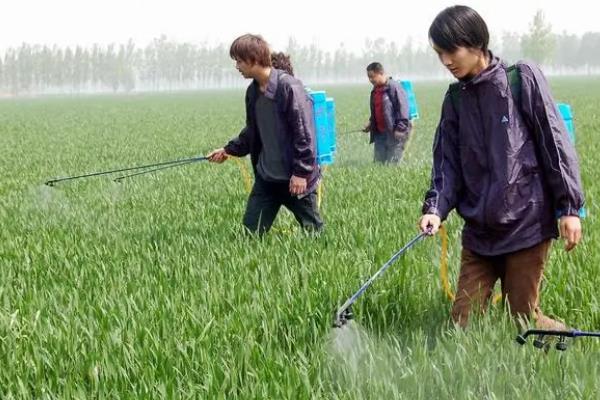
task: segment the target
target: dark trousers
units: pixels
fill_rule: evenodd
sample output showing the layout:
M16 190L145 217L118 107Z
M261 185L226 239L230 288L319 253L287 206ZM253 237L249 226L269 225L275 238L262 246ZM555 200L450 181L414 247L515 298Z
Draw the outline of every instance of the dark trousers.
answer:
M452 310L452 316L454 321L461 326L467 326L470 310L475 306L481 311L485 310L490 299L495 282L500 279L503 299L508 303L511 313L518 319L524 322L530 318L534 320L537 327L541 329L552 329L561 330L565 329L564 324L549 318L543 314L539 307L539 291L545 265L552 240L547 240L537 245L511 253L497 256L483 256L463 248L461 256L461 266L456 297Z
M376 163L389 164L398 164L401 159L407 142L409 137L408 133L404 136L400 138L396 138L390 131L385 133L377 133L373 135L374 151L374 160Z
M248 200L245 214L243 220L243 224L249 231L261 234L269 231L281 206L284 206L293 213L296 219L303 228L310 231L321 231L323 223L318 210L317 201L317 196L315 191L301 196L292 196L289 191L289 182L269 182L264 180L257 174L255 178L255 182Z

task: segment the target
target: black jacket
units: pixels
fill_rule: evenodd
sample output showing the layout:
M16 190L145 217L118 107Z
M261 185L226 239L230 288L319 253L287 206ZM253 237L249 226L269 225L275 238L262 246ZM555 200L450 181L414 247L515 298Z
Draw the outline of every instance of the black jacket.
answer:
M308 190L314 189L319 177L319 169L316 159L316 142L312 100L305 90L301 81L280 70L272 69L264 95L276 103L278 117L276 121L277 131L281 133L279 138L284 160L284 164L288 166L290 177L293 175L308 179ZM253 81L249 86L246 92L245 102L246 108L246 125L242 130L238 137L230 141L225 147L225 151L229 154L240 157L250 154L253 167L255 173L262 146L256 120L255 108L260 89L258 82Z

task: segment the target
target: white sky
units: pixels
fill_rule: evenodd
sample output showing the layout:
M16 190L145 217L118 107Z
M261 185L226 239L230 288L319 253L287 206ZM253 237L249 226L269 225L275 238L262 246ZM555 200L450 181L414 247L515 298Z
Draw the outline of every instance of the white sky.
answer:
M87 45L125 42L131 37L138 46L144 46L154 38L164 34L171 39L196 43L204 42L229 44L238 35L249 32L262 34L275 50L283 50L291 34L302 44L317 43L322 49L333 50L343 41L350 50L361 50L365 37L382 37L402 44L410 35L418 43L426 43L428 28L435 15L445 7L457 3L452 1L430 0L415 1L385 0L360 1L350 0L210 0L1 0L0 35L0 49L27 43L70 45L78 44ZM589 31L600 31L599 14L600 2L578 0L515 0L493 1L475 0L461 2L476 9L486 19L492 35L499 36L505 31L524 32L537 9L542 9L555 32L566 31L579 34Z

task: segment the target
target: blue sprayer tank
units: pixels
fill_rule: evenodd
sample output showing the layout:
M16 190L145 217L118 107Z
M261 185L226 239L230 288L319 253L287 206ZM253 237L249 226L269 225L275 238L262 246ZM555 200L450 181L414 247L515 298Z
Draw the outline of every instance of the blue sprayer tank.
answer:
M570 105L565 103L558 103L557 106L562 118L565 123L571 142L575 145L575 132L573 118L572 110Z
M409 108L409 119L414 120L419 118L419 114L418 105L416 100L416 96L413 87L412 82L407 80L400 80L399 82L405 91L408 98Z
M565 103L557 103L557 107L562 118L566 126L569 137L574 146L576 140L572 109L570 105ZM585 208L579 209L579 217L583 219L586 215L586 211Z
M335 103L333 98L328 98L325 91L313 91L307 88L307 90L313 101L313 111L314 115L317 157L318 165L329 165L333 163L336 150L336 134L335 111Z
M328 97L326 100L327 108L328 127L328 131L329 143L332 154L335 155L337 149L336 144L336 129L335 106L335 102L333 98Z

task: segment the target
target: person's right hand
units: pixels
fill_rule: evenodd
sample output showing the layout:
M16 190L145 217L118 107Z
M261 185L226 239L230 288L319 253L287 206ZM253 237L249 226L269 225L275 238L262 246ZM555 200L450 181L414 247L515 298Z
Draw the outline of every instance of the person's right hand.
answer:
M364 127L362 131L365 133L371 132L370 131L370 123L367 123Z
M225 161L229 156L224 149L225 148L221 148L214 150L206 156L207 158L210 162L221 163Z
M439 230L441 224L441 220L439 216L434 214L424 214L421 218L419 222L419 226L422 232L427 234L431 236L435 235Z

